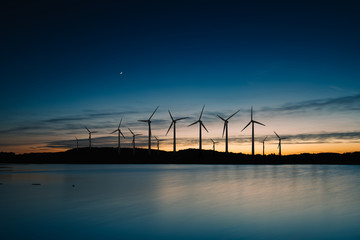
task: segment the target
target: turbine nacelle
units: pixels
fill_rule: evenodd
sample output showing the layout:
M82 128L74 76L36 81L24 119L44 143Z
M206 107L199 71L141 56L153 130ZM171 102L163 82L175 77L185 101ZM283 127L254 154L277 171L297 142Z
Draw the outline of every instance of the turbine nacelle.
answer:
M137 121L143 122L147 122L148 124L148 129L149 127L148 132L148 153L150 156L151 150L151 119L159 107L158 105L157 107L153 112L149 118L150 119L144 120L139 120Z
M92 133L97 133L97 131L90 131L86 126L85 128L91 136Z
M241 110L239 110L237 111L227 118L225 119L219 115L217 115L220 119L224 121L224 126L223 130L222 137L224 136L225 129L227 129L228 123L230 118L231 118Z
M172 121L168 129L168 130L165 135L166 136L169 132L172 126L176 124L176 122L184 119L188 119L188 117L185 117L174 119L169 109L168 111Z
M204 104L200 115L198 120L193 123L187 126L191 126L196 124L199 123L199 145L200 155L201 153L202 146L201 131L203 127L208 133L208 131L203 123L201 119L204 109L205 105Z
M253 120L253 108L251 105L251 120L249 122L241 131L244 131L251 123L252 125L252 153L253 157L255 155L255 151L254 136L254 124L258 124L264 126L266 125L264 124L263 124L257 121Z
M122 117L119 123L118 128L112 132L110 133L112 134L116 132L120 132L118 133L123 136L124 139L125 137L121 131L120 128L122 120Z

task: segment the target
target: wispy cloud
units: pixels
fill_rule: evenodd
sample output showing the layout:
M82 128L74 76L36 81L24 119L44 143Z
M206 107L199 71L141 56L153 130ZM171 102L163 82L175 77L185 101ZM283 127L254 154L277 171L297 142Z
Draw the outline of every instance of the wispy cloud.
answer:
M291 135L280 136L284 138L283 144L310 144L335 143L352 142L360 142L360 132L333 132L329 133L310 133ZM100 147L117 147L117 136L109 136L107 137L96 137L92 139L93 146ZM74 148L76 145L76 139L66 140L52 141L47 143L47 147L52 148ZM195 138L177 138L178 145L187 146L198 145L198 138L194 137ZM245 142L249 142L249 136L239 136L237 137L228 138L231 144L244 144ZM141 135L136 137L136 147L147 147L148 140L146 135ZM122 139L122 147L132 147L131 142L132 138L130 137L126 139ZM88 147L88 138L83 139L79 139L79 147ZM163 140L162 144L172 144L172 138L164 139ZM258 136L255 141L262 141L265 136ZM270 137L266 140L270 141L277 140L276 136ZM205 145L207 141L210 145L210 139L204 137L203 142ZM224 140L220 138L215 138L213 139L220 142ZM156 140L153 140L153 144L155 144Z
M360 132L333 132L329 133L311 133L305 134L289 135L281 136L289 140L298 141L326 141L324 142L331 140L360 140Z
M355 142L360 142L360 132L340 132L318 133L308 133L289 135L280 135L285 140L284 143L294 143L299 144L304 143L309 144L330 143L334 143L335 140L339 143L346 141L346 142L350 141ZM233 142L240 143L246 140L250 139L250 136L243 136L239 137L228 138ZM267 140L277 140L279 139L275 136L268 136ZM258 141L262 141L266 136L259 136L255 139Z
M117 145L117 141L118 141L116 136L109 136L105 137L96 137L92 138L92 146L95 147L116 147ZM52 148L75 148L76 146L76 140L75 138L73 139L63 140L51 141L46 144L47 147ZM138 135L140 136L136 136L136 147L147 147L148 145L148 140L147 136L143 135ZM132 147L132 137L128 137L125 139L121 139L121 146L124 147ZM78 139L79 145L79 147L87 147L89 144L89 140L86 138L82 139ZM165 140L161 142L163 143L163 144L170 140ZM152 143L155 144L155 138Z
M305 101L294 103L287 103L281 106L277 107L263 107L260 111L277 112L291 112L311 110L315 110L319 111L323 110L340 111L360 111L360 94L355 95L336 98L332 98L320 99Z
M15 144L20 138L28 140L33 136L39 136L36 140L32 137L32 141L40 141L40 136L44 139L48 139L52 137L63 138L70 138L68 140L49 142L49 147L59 147L70 148L74 146L73 136L86 136L85 125L91 129L98 132L94 137L94 144L98 143L99 146L116 146L116 137L112 136L100 138L96 138L96 135L108 134L116 128L121 117L125 115L122 127L125 135L128 126L137 133L147 134L147 124L136 121L139 119L145 119L151 115L153 109L149 109L133 110L127 109L124 111L99 110L83 111L79 114L54 116L46 119L40 119L37 121L25 121L21 123L14 123L6 128L0 129L1 138L4 139L1 145L6 146L5 140L9 144ZM310 113L316 110L322 110L325 112L348 111L359 112L360 108L360 94L357 95L334 98L321 99L305 101L294 103L288 103L280 106L270 107L264 107L258 111L267 114L276 114L280 112L287 114L296 114L308 111ZM298 143L311 142L318 143L323 142L346 141L358 141L360 138L360 132L356 131L352 132L310 133L282 136L288 139L287 143ZM152 120L152 127L153 131L157 131L164 130L164 135L171 122L167 109L159 109ZM216 111L205 108L202 119L207 127L212 123L220 124L222 127L222 122L216 115L226 117L234 113L237 109ZM190 118L182 121L180 125L184 127L198 119L201 108L185 116ZM185 139L178 139L179 143L192 145L197 143L197 134L191 138ZM230 139L231 141L240 143L248 140L248 136L239 136ZM144 136L138 136L138 147L146 146L147 142ZM242 109L234 118L245 115L249 117L249 109ZM181 112L176 112L175 117L185 117ZM84 139L82 145L87 146L87 139ZM129 142L129 147L132 141L124 141L124 143Z

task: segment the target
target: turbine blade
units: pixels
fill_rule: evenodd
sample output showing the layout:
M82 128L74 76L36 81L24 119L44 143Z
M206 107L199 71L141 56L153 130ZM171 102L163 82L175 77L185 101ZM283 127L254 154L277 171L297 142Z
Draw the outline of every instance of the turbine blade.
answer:
M168 130L165 135L166 136L170 130L174 122L172 122L169 127Z
M122 121L122 117L119 123L118 128L119 129L120 128Z
M208 132L210 132L206 129L205 125L201 122L201 124L200 128L201 126L205 128L204 129Z
M137 121L144 122L148 122L148 120L139 120Z
M175 119L175 121L183 120L184 119L188 119L190 117L183 117L181 118Z
M263 141L264 142L265 142L268 136L267 135Z
M199 120L189 125L188 126L188 127L193 125L199 122Z
M218 115L217 115L221 120L226 121L225 119Z
M123 137L125 140L125 137L121 131L119 130L120 133Z
M251 105L251 120L253 120L253 107Z
M250 121L241 131L245 130L251 123L253 121Z
M148 120L150 121L153 116L159 107L159 105L154 111Z
M109 134L112 134L114 133L119 130L117 129L115 130L114 131Z
M279 139L280 139L280 137L274 130L274 132Z
M173 122L174 120L171 114L170 110L168 110L170 116L172 120Z
M85 125L85 129L90 133L90 131Z
M223 132L222 133L222 137L224 137L225 127L226 129L226 121L224 124Z
M225 120L228 120L240 111L239 109L238 111L237 111L229 117Z
M211 137L210 140L214 143L215 143L213 139Z
M202 116L205 105L204 104L199 118L199 120L200 120Z
M133 134L131 135L135 135L131 129L129 127L128 130Z
M265 126L265 125L257 121L253 121L253 122L263 126Z

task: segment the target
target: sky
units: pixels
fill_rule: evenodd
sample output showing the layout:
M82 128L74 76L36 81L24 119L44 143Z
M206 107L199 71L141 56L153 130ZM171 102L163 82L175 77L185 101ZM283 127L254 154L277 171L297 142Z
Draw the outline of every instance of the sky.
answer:
M172 130L165 136L171 122L168 110L176 117L190 117L177 123L177 149L198 148L198 125L187 127L199 118L201 108L205 105L203 121L209 132L203 131L203 149L212 149L211 138L217 141L216 150L224 151L225 143L222 134L223 122L217 116L227 117L240 110L229 122L229 152L251 153L251 128L241 131L250 120L250 107L254 108L254 119L267 126L255 125L255 153L262 154L262 140L268 135L265 147L267 154L278 153L276 131L282 138L282 154L360 151L360 1L207 1L203 0L181 1L56 1L9 1L0 10L1 39L0 140L0 151L21 153L62 151L76 147L75 136L79 139L80 148L89 146L86 126L93 131L93 147L117 147L117 135L111 133L123 118L121 128L125 136L121 146L130 147L132 138L128 128L139 134L136 141L138 147L147 147L147 125L137 120L148 118L157 106L159 107L152 120L153 135L163 140L159 145L162 150L172 150Z

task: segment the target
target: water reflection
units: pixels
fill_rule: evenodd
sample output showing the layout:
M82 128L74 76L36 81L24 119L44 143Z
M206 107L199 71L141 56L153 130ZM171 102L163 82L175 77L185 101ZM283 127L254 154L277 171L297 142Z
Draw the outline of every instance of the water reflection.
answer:
M339 239L359 239L360 231L357 226L360 219L360 173L360 166L278 165L255 166L249 165L234 166L228 165L16 165L10 166L12 171L0 171L0 209L4 216L0 228L8 239L38 237L56 239L72 238L149 239L196 239L200 238L215 239ZM42 184L39 186L33 186L34 181Z

